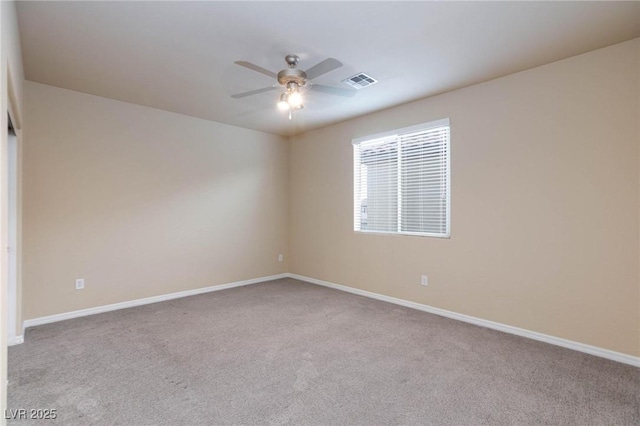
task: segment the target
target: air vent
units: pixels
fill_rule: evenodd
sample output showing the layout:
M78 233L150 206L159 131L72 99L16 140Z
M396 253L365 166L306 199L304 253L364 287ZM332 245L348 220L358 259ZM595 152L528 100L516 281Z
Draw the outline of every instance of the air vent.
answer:
M357 89L361 89L377 83L378 81L370 76L364 73L359 73L341 81Z

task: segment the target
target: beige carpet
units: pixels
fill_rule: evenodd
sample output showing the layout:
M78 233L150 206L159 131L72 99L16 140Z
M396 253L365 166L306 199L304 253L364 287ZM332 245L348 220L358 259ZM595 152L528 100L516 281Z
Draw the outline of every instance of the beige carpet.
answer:
M510 424L640 425L640 369L565 349L350 294L286 279L35 327L27 331L25 344L9 348L9 409L57 409L57 420L38 424L84 425L89 424L145 425L282 424L379 425L383 424L502 425ZM29 424L22 419L8 424Z

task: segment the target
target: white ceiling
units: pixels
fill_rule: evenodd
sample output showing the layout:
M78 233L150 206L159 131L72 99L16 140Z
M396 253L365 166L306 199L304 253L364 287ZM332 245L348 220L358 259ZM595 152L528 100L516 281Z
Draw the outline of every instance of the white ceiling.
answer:
M25 72L28 80L275 134L291 135L346 119L523 70L640 36L640 2L244 2L19 2L18 13ZM362 71L381 81L348 99L321 93L307 93L303 109L291 121L275 107L277 91L234 100L229 95L275 84L268 77L233 64L244 59L276 72L285 67L284 56L290 52L300 55L302 70L332 56L345 65L313 81L347 88L340 80Z

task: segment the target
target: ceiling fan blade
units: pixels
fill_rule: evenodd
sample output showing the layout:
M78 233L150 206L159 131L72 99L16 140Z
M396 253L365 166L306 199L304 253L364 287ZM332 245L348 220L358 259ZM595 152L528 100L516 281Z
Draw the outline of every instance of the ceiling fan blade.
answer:
M343 64L339 61L334 58L328 58L323 61L319 63L305 71L308 79L312 79L319 76L329 72L333 70L343 66Z
M314 84L310 86L310 90L318 92L341 96L346 97L353 97L357 92L356 90L340 88L336 87L328 86L320 84Z
M267 87L251 91L241 93L237 94L231 95L231 97L237 99L242 98L253 95L265 92L272 91L277 89L278 88L274 86L270 86L268 87Z
M245 61L235 61L235 64L239 65L252 70L273 78L276 78L276 73L275 73L264 68L249 62Z

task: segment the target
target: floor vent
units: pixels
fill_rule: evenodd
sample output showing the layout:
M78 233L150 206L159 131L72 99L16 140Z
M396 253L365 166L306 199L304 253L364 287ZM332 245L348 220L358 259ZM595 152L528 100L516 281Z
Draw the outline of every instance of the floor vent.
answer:
M341 81L357 89L361 89L377 83L379 81L364 73L359 73Z

